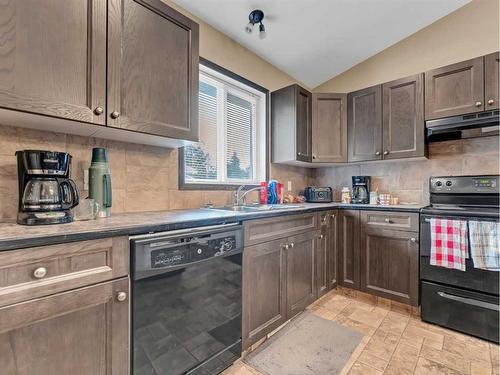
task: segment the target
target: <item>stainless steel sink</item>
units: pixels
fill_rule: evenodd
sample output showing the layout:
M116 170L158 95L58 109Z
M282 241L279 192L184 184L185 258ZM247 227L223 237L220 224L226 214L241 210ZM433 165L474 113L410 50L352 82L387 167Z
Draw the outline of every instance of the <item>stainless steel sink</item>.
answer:
M279 210L283 210L301 208L305 207L302 205L288 204L290 205L284 204L270 204L268 205L257 205L227 206L215 207L212 209L239 212L253 212L260 211Z

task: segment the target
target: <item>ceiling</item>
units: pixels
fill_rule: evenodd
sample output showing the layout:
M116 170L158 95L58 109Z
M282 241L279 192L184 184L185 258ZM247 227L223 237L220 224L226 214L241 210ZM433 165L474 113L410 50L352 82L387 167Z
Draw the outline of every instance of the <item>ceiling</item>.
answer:
M173 0L179 5L298 80L312 88L335 76L468 3L471 0ZM268 34L264 40L259 39L257 26L252 34L247 34L244 29L248 21L248 15L252 9L262 9L265 14L264 23Z

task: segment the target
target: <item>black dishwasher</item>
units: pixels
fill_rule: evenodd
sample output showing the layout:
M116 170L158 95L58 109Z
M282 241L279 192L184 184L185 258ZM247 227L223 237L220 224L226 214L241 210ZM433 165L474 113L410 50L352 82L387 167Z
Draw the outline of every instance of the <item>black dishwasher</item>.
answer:
M163 375L194 374L218 374L233 363L241 354L242 268L243 232L241 224L235 223L172 231L131 237L132 269L132 375L152 374Z

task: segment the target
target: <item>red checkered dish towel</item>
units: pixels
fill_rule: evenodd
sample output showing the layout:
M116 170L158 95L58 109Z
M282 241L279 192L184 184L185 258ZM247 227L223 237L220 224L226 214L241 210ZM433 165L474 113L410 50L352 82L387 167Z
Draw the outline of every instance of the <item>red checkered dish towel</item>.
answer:
M430 264L436 266L465 271L465 260L468 256L467 221L431 218L430 220L431 234L431 245Z

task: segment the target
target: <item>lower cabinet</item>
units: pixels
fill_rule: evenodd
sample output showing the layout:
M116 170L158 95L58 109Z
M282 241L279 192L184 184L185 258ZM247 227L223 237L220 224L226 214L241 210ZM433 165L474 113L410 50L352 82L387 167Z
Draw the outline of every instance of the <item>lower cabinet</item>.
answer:
M247 348L286 321L287 314L286 310L285 277L286 264L285 259L285 239L262 243L244 248L243 259L243 320L242 324L243 334L243 347Z
M287 270L286 275L286 284L287 318L291 318L304 309L315 300L316 292L315 273L315 249L316 251L315 243L320 234L316 231L314 231L288 238L285 246Z
M315 256L316 272L316 296L319 298L328 292L332 288L337 286L337 266L338 262L337 257L337 224L336 226L337 210L324 213L320 213L321 233L317 239Z
M360 250L359 246L360 242L360 222L359 224L360 210L339 210L338 227L338 248L339 254L338 258L339 262L339 284L343 286L355 289L360 289L360 264L359 260L360 254Z
M414 305L418 305L418 245L417 241L418 233L413 232L374 228L363 226L361 249L361 283L363 290L368 293L398 301L404 303Z
M116 280L14 304L0 308L0 366L2 374L99 374L122 375L129 374L129 278Z

